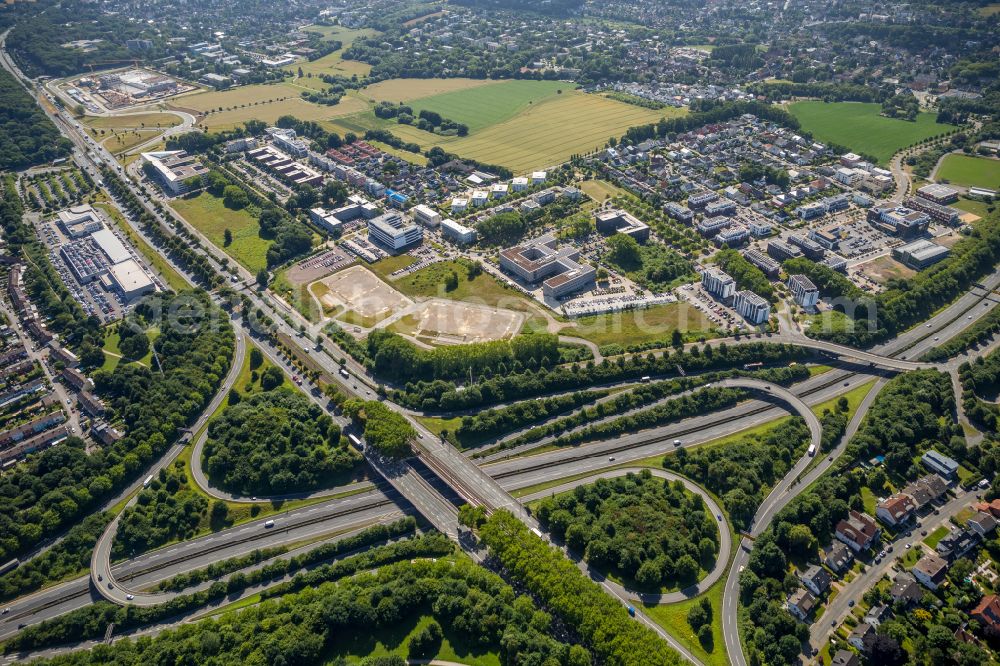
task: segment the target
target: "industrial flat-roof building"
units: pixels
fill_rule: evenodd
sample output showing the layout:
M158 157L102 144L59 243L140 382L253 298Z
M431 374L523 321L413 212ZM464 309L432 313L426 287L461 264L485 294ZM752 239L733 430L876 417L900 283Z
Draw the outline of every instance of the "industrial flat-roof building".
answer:
M958 191L945 185L939 184L929 184L917 189L917 195L938 204L943 205L949 204L958 201Z
M632 237L639 242L644 242L649 238L650 230L647 225L626 211L618 209L601 211L596 214L596 227L599 232L606 234L621 233Z
M876 206L869 210L867 216L868 221L875 227L892 234L905 237L919 234L926 231L930 222L930 217L925 213L902 206Z
M765 299L754 292L747 290L743 290L736 293L733 306L735 310L749 322L756 325L764 323L768 320L770 313L770 303Z
M138 263L133 259L129 259L111 266L109 272L110 276L123 297L127 299L133 299L156 290L153 282Z
M390 212L374 218L368 221L368 239L392 250L399 250L403 248L421 242L423 235L422 227L405 217L401 213Z
M141 157L147 171L151 173L165 191L173 195L179 195L191 189L187 182L194 177L199 177L208 172L207 168L194 157L182 150L160 151L142 153Z
M892 257L917 270L925 268L947 257L950 252L949 248L937 244L925 239L920 239L892 249Z
M100 230L103 226L101 215L89 205L80 205L58 212L57 216L60 225L70 238L77 239Z
M580 251L573 247L565 247L558 249L555 235L548 234L526 244L505 250L500 253L500 262L501 268L515 275L526 283L533 284L543 280L543 292L546 296L558 298L581 289L594 281L596 270L591 266L578 263Z

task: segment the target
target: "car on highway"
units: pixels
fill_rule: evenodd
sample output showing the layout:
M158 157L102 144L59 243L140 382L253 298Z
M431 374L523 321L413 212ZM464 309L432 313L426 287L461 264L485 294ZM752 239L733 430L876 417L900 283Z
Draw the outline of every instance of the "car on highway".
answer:
M853 599L848 602L848 606L850 607L854 607L855 605L855 599L854 601Z
M274 520L269 520L265 521L264 526L266 528L270 528L274 527L275 523Z
M113 583L109 582L108 583L108 589L114 589L114 587Z
M717 520L722 521L723 519L722 515L721 514L717 514Z
M6 608L4 608L0 614L6 615L6 614L10 613L11 609L8 607Z
M126 595L126 599L131 601L132 600L134 599L134 595L130 593Z
M614 461L617 459L613 456L609 456L608 460L613 462Z
M680 439L676 439L672 442L675 447L680 446L682 442L681 441Z

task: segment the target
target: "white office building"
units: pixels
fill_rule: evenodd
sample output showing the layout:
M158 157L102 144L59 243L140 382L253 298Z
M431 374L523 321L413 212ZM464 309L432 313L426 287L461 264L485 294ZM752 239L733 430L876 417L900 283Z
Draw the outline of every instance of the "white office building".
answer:
M766 299L751 291L747 290L743 290L736 293L733 306L739 314L752 324L757 325L767 322L770 314L770 304Z
M436 211L425 204L419 204L409 211L415 220L425 226L433 228L441 224L442 216Z
M725 272L715 267L708 267L702 274L702 286L710 293L721 300L725 300L733 296L735 292L735 280Z
M464 245L474 243L477 237L475 230L460 224L449 218L445 218L441 223L441 231L444 236L459 244Z
M397 212L389 212L368 221L368 239L392 250L398 250L421 241L423 233L422 227Z
M814 308L818 302L819 294L817 287L811 281L807 276L800 274L789 276L788 286L796 303L803 308Z

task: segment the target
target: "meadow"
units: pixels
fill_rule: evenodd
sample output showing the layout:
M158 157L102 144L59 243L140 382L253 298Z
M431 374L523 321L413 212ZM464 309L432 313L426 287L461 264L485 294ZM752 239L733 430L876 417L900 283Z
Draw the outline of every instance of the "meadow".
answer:
M880 116L881 105L873 103L803 101L791 104L788 109L800 122L803 130L811 132L817 140L841 145L853 151L867 154L877 159L881 165L886 165L894 153L901 149L929 138L956 129L953 125L936 123L936 114L920 113L914 122Z
M382 81L368 86L359 91L360 95L374 102L386 101L396 103L409 101L483 86L498 85L499 81L487 79L454 78L440 79L401 78Z
M88 127L99 129L136 128L167 128L180 124L181 120L178 116L170 113L149 112L111 116L87 116L83 121Z
M505 81L411 99L406 102L416 110L428 109L469 126L470 132L467 137L442 136L374 117L371 111L336 119L332 125L341 132L363 133L367 129L387 129L403 140L415 142L423 149L439 146L450 152L486 163L505 166L516 172L525 172L562 163L574 154L588 152L603 146L610 136L622 134L627 127L656 121L663 117L683 114L683 110L667 109L656 111L573 90L566 82L522 81ZM404 94L417 96L416 84L410 82ZM376 93L383 96L390 94L391 86L385 86Z
M1000 160L956 154L948 154L942 161L936 174L938 179L965 186L974 186L995 189L1000 188Z
M266 253L272 241L260 237L257 219L245 209L235 210L226 207L222 199L207 192L200 193L183 197L172 200L171 205L178 213L205 235L210 241L253 273L266 266ZM224 239L226 229L230 230L233 236L233 242L226 247Z
M358 37L368 37L379 33L375 30L369 29L351 29L340 26L308 26L305 31L321 33L326 41L338 41L342 42L342 48L313 61L301 60L283 68L289 72L297 75L298 68L302 69L303 74L313 74L314 78L321 74L330 74L350 77L356 75L360 77L367 76L372 68L368 63L342 59L342 54ZM317 79L319 87L326 87L323 83Z

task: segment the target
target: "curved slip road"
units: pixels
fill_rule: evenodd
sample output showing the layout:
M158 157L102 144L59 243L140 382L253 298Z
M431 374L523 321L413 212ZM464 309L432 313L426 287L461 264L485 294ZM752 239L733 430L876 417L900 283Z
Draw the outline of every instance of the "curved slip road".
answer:
M862 401L836 447L829 453L816 454L829 456L810 470L797 482L802 469L809 464L810 459L807 455L795 466L769 494L756 512L749 534L755 538L769 525L771 518L794 498L800 490L806 488L828 470L846 449L847 445L857 432L871 406L883 387L889 382L886 378L880 378ZM751 540L743 538L732 563L724 588L722 602L722 615L724 643L731 663L737 666L746 666L738 624L739 584L739 575L749 562ZM796 492L788 492L794 483L797 487Z

